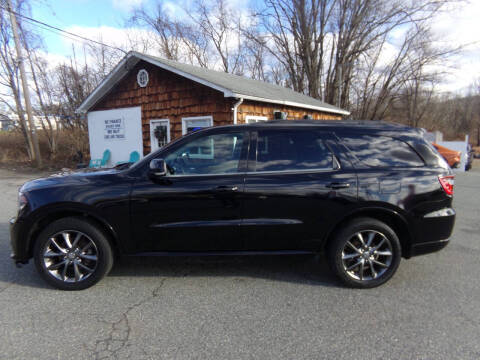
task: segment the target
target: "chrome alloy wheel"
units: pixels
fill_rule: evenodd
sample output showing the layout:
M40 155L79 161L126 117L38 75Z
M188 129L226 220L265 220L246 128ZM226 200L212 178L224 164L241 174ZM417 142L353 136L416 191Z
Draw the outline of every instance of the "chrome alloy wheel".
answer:
M355 233L346 243L342 252L342 261L345 272L352 278L356 280L366 281L376 279L384 274L388 270L392 263L393 255L392 245L390 241L385 235L378 231L372 230L365 230Z
M98 259L98 251L96 246L92 239L85 234L75 230L64 230L50 237L46 243L43 253L43 260L45 268L52 276L59 280L66 282L78 282L84 280L93 274L97 267Z

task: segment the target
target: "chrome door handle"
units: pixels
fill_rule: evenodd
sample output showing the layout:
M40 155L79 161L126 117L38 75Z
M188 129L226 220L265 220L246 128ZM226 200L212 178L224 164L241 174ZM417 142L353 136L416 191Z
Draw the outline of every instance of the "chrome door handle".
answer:
M325 186L328 188L333 189L338 189L349 188L350 186L350 184L349 183L345 183L333 182Z
M214 190L218 192L234 192L238 191L238 187L236 186L219 186L214 189Z

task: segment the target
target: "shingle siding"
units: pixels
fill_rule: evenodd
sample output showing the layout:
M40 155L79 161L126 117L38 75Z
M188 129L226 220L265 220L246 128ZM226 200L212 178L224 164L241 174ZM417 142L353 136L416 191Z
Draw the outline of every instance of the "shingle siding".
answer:
M233 114L232 107L237 100L233 98L226 98L222 92L198 83L142 60L134 66L123 79L118 82L109 92L92 107L89 111L108 110L126 107L141 106L142 112L142 134L144 156L150 152L150 119L170 119L171 141L182 136L182 117L213 116L213 126L233 124ZM247 115L261 115L273 120L273 110L287 111L289 118L302 118L304 114L309 114L315 119L341 119L341 115L269 103L246 100L238 109L238 123L244 123ZM140 69L146 69L149 74L149 84L142 89L137 83L137 74Z

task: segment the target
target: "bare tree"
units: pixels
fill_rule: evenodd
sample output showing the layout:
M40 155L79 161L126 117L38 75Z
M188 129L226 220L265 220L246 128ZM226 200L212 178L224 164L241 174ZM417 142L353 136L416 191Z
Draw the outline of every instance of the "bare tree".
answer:
M428 20L450 0L393 1L389 0L327 0L323 1L291 0L265 0L263 5L252 14L257 20L257 27L249 35L249 39L264 47L285 69L293 89L342 107L350 107L352 87L356 86L356 92L360 88L358 84L352 84L357 81L359 73L363 73L370 79L377 73L381 58L379 54L395 29L410 28L405 34L405 40L399 46L404 53L415 29L428 29ZM399 77L393 72L402 70L401 63L395 63L387 70L379 70L388 72L387 79L390 79L381 90L382 105L389 102L388 90L392 80ZM376 67L365 69L364 61L375 61ZM376 109L376 113L385 113L383 109Z
M48 66L45 61L39 58L37 54L26 46L31 73L31 75L35 88L35 92L37 96L38 106L37 114L39 115L42 128L47 138L51 154L54 158L57 150L58 126L55 116L52 116L50 112L52 108L52 94L50 90L51 81L47 75L46 70Z
M240 73L240 67L242 63L244 52L242 37L242 33L240 30L240 21L238 14L234 14L225 0L205 1L207 0L195 0L193 11L186 11L197 33L204 43L208 44L214 56L219 58L222 70L226 72L235 73Z
M234 12L227 0L191 0L184 9L184 18L171 18L164 11L161 4L157 4L153 11L142 7L136 10L129 23L140 25L156 34L156 41L159 46L160 55L166 58L179 61L183 60L196 65L207 68L219 68L228 73L243 74L246 68L245 59L248 51L242 28L243 17Z
M24 137L28 155L30 159L33 159L34 150L30 132L25 117L25 113L21 98L20 91L19 69L16 55L13 43L13 37L8 19L9 15L6 10L0 7L0 93L2 93L0 100L6 107L10 109L11 113L17 114L19 123L19 128ZM19 2L16 6L22 6Z
M180 60L180 47L181 41L179 38L179 29L177 23L171 20L163 10L161 4L157 4L153 11L142 6L136 9L130 19L130 23L145 26L148 30L153 30L156 35L153 39L156 44L158 45L161 55L168 59L177 61Z
M411 80L407 80L400 95L400 101L403 106L399 109L403 109L405 114L407 125L414 127L420 127L429 109L433 98L436 80L428 82L423 79L421 69Z
M264 81L271 81L267 73L267 64L266 59L267 55L264 49L264 47L255 42L248 41L245 46L247 53L245 57L245 67L247 72L251 78Z

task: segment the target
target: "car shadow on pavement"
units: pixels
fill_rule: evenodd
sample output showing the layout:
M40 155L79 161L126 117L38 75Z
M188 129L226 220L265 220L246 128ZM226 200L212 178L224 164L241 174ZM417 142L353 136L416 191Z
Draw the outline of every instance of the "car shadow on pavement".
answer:
M10 250L3 242L0 246L0 290L13 285L28 287L45 288L45 289L50 288L43 280L37 272L32 260L29 264L21 266L23 267L18 269L10 258Z
M43 288L50 288L42 279L39 274L38 274L32 260L27 265L23 265L22 268L17 268L10 257L11 252L11 248L9 236L9 227L8 223L0 223L0 288L4 289L13 284L20 286Z
M241 256L228 256L176 257L124 257L117 259L109 277L128 277L132 276L143 277L226 277L236 278L240 277L251 278L261 278L270 280L306 284L329 287L342 287L329 269L325 260L322 256L306 255L279 255L275 256L263 255Z

